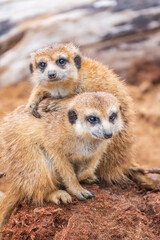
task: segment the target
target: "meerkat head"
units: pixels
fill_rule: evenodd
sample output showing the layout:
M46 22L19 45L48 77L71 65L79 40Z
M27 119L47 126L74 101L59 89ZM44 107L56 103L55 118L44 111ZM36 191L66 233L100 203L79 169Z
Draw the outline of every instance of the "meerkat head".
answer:
M111 138L122 130L123 130L123 121L121 115L121 107L116 97L109 93L103 92L91 92L89 93L83 93L74 97L74 98L69 107L68 115L68 119L71 126L72 131L79 137L86 138L91 138L98 139L102 140Z
M33 53L32 53L31 57L32 61L30 65L30 69L33 75L33 82L36 84L40 84L44 85L49 83L53 84L60 81L66 81L72 79L77 79L78 77L78 72L81 67L81 59L78 48L77 48L72 44L54 44L47 47L40 49Z

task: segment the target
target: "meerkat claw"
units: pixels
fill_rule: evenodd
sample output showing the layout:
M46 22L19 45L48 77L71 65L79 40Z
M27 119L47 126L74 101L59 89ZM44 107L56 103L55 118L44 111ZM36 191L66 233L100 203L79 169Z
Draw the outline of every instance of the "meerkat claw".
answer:
M48 104L43 110L46 112L59 111L61 109L60 105L59 107L57 103L50 103L52 104Z
M56 111L54 112L61 110L61 107L56 107L52 109L52 111Z
M36 109L33 109L32 114L33 116L40 119L41 117L42 116L38 113Z
M49 104L42 109L45 113L46 112L53 111L53 110L56 105L56 103L52 103L50 104Z
M96 180L96 183L100 184L98 183L100 183L100 179L98 177Z
M95 197L95 194L94 193L90 193L92 194L88 196L89 199Z
M82 193L81 196L78 197L78 200L82 201L86 201L87 203L87 200L83 195Z
M30 106L27 106L27 108L30 113L31 114L35 117L37 118L41 118L41 116L38 112L37 109L37 107L32 105L28 105Z
M0 172L0 178L3 178L1 177L6 176L6 173L4 172Z

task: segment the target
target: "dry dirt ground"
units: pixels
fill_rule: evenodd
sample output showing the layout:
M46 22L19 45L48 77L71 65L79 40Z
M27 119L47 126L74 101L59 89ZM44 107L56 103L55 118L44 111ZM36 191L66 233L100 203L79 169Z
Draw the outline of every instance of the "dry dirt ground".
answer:
M156 240L160 239L160 194L141 191L136 188L134 184L127 185L122 187L114 186L112 187L94 185L85 187L96 194L95 198L87 201L89 202L81 202L75 199L74 199L72 203L66 206L63 205L57 206L53 204L46 204L42 207L38 207L22 202L17 206L4 230L5 240L29 240L33 239L40 240L49 240L53 239L58 240L135 240Z
M103 184L97 185L95 184L91 186L85 184L85 187L96 194L95 198L91 199L86 202L81 202L73 198L73 202L66 206L63 205L57 206L53 204L46 204L42 207L37 207L29 203L22 202L17 205L8 223L4 229L4 239L7 240L46 240L54 239L59 240L103 240L116 240L120 239L125 240L160 240L160 193L151 191L147 192L137 186L133 183L129 183L123 186L115 186L109 187ZM135 102L135 107L137 114L135 129L136 140L136 158L139 163L147 168L160 167L160 84L150 81L142 82L140 86L129 86L129 90ZM28 82L22 82L15 85L6 87L0 89L0 118L10 111L14 109L18 106L27 102L28 97L30 93L31 87ZM1 184L1 189L5 190L5 185ZM141 79L143 77L141 73Z

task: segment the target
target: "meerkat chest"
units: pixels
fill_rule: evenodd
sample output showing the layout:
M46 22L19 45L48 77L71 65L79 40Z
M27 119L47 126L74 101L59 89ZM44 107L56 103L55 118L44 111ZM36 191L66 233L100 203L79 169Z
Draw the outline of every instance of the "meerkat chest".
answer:
M70 89L64 88L60 86L56 86L55 88L49 90L49 92L51 95L51 97L58 98L63 98L69 95L70 93Z
M76 140L76 144L74 144L72 152L72 158L77 159L83 159L92 158L93 156L98 150L100 146L100 143L95 141L88 141L78 140L78 143Z

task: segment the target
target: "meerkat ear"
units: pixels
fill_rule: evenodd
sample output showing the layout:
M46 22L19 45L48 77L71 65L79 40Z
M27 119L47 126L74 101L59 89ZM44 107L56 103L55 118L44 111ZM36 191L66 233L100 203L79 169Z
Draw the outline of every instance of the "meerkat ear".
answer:
M31 64L30 63L29 68L31 73L33 73L33 65Z
M122 106L119 107L120 111L122 111Z
M68 113L68 118L70 123L73 124L75 123L78 118L78 116L75 110L69 110Z
M81 61L82 63L81 56L79 55L77 55L74 59L75 64L78 70L81 68Z

